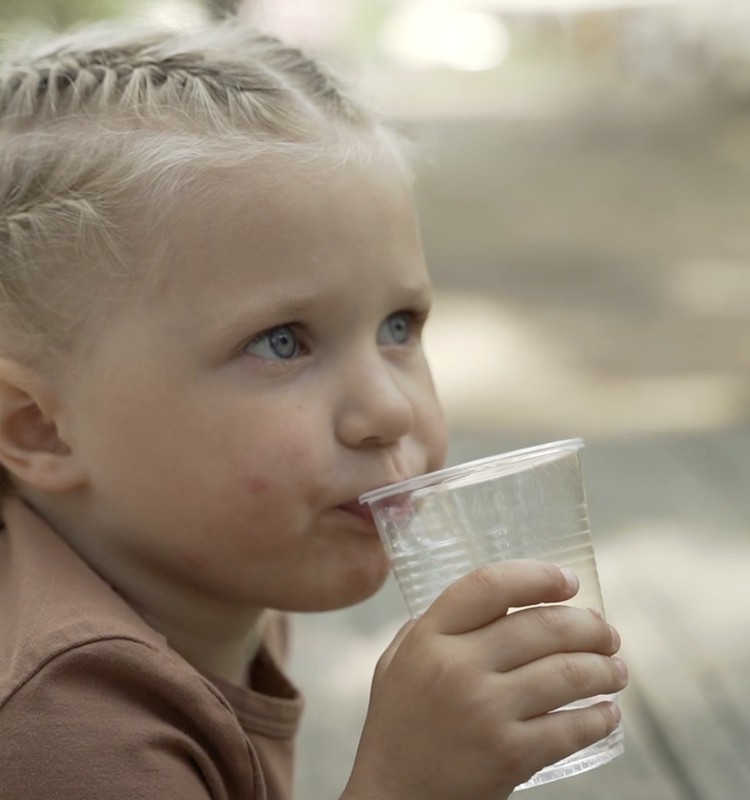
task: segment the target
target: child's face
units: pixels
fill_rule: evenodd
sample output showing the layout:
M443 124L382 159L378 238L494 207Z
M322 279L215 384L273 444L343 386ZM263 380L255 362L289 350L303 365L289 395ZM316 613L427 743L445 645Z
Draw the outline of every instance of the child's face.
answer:
M447 443L444 422L420 342L420 323L430 304L430 289L409 188L396 168L382 162L373 167L299 172L277 160L260 173L243 168L208 185L210 201L195 197L170 213L174 243L163 283L111 319L70 399L69 443L88 474L84 547L105 576L130 595L175 587L247 607L315 610L340 607L367 597L380 586L388 569L371 521L357 513L356 498L365 490L440 467Z

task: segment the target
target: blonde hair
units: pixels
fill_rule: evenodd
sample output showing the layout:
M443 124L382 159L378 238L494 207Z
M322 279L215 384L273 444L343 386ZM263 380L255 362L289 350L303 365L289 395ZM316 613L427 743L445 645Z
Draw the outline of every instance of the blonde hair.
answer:
M396 137L369 108L351 97L334 77L306 54L248 26L224 22L182 32L128 29L120 23L101 24L20 48L0 64L0 354L34 361L67 353L114 290L112 281L95 280L102 275L131 282L141 266L128 257L130 244L143 236L138 224L159 225L159 212L181 191L195 191L195 167L230 167L242 160L283 151L302 159L339 163L364 156L377 142L395 154L400 152ZM150 214L134 212L146 203Z

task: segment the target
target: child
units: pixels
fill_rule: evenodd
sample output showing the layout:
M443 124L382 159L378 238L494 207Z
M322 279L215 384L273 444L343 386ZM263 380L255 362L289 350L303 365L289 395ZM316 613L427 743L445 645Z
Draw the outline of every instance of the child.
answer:
M310 59L268 36L224 23L192 33L148 33L111 26L89 28L7 60L0 79L0 459L5 476L0 537L0 797L7 798L276 800L291 797L292 745L302 702L283 672L284 613L335 609L361 601L379 588L389 570L371 519L356 501L362 491L440 467L446 449L444 423L419 340L430 305L430 286L415 221L407 161L397 136ZM546 563L511 562L480 570L448 589L418 621L405 627L377 665L368 715L344 800L500 800L540 768L609 734L619 718L612 704L547 715L573 699L618 691L626 683L615 632L593 613L566 607L535 608L505 616L508 608L567 599L576 593L576 577Z

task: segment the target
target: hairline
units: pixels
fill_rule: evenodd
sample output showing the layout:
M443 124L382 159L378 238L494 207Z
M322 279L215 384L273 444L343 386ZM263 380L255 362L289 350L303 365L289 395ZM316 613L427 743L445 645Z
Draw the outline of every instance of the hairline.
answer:
M109 250L115 263L104 265L91 264L95 285L81 291L95 293L98 299L81 335L71 342L70 351L61 355L67 371L73 362L85 361L86 353L96 346L99 331L103 330L111 313L121 304L158 289L173 267L168 254L171 238L155 235L169 223L170 214L176 205L206 186L212 191L220 190L224 175L232 176L242 169L256 169L261 181L268 181L269 167L281 163L308 174L352 168L376 167L380 162L395 166L409 185L414 180L408 143L394 130L382 124L361 127L333 125L306 141L284 142L260 142L247 136L165 130L158 128L142 130L104 128L105 135L123 135L121 152L137 141L146 145L138 155L121 156L123 173L128 174L124 205L131 204L131 212L119 233L122 241L111 243ZM79 157L86 155L83 146L78 144ZM53 354L53 361L59 362L62 358Z

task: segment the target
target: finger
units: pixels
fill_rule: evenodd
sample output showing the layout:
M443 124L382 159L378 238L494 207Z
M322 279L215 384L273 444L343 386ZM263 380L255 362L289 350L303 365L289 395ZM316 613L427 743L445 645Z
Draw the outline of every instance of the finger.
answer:
M553 602L561 602L571 598L578 589L578 580L571 571L546 562L526 560L512 560L483 566L458 580L450 586L435 600L422 617L423 623L444 634L461 634L482 628L507 614L510 608Z
M514 699L516 718L527 720L574 702L603 695L615 694L625 687L628 679L626 667L620 659L593 653L566 653L547 657L531 663L502 677L513 681L514 693L509 692Z
M380 657L376 666L375 675L376 680L387 670L394 656L404 639L415 624L415 620L410 620L399 629L394 638Z
M487 664L489 668L501 672L507 672L526 664L556 653L589 652L612 655L620 648L620 636L596 611L567 606L547 605L524 609L510 614L501 620L471 635L478 638L483 637L487 640L482 646L483 651L492 654ZM487 643L492 636L492 645Z
M518 726L516 742L520 752L528 751L534 752L538 766L537 770L561 760L606 738L617 728L621 718L620 710L614 702L606 701L583 708L559 711L541 716L525 722Z

